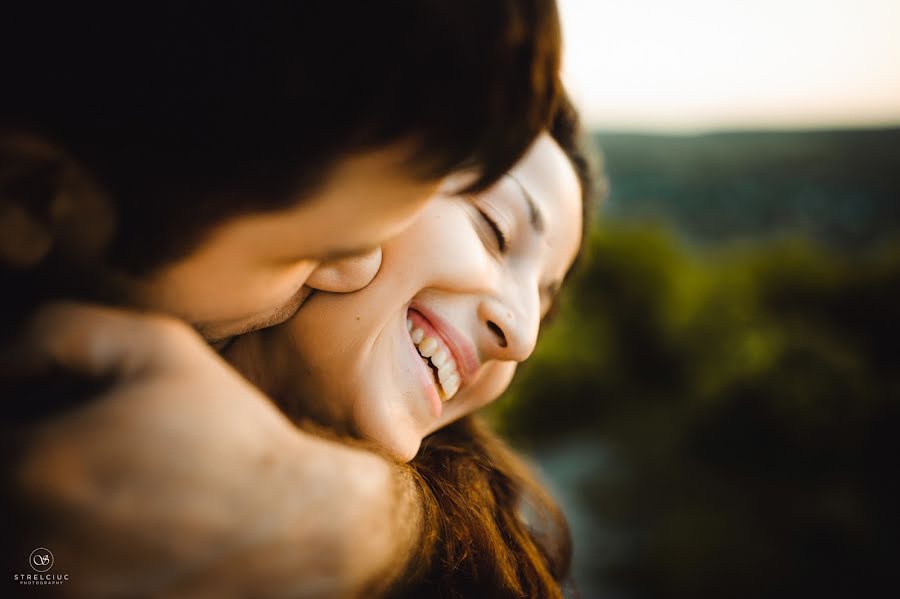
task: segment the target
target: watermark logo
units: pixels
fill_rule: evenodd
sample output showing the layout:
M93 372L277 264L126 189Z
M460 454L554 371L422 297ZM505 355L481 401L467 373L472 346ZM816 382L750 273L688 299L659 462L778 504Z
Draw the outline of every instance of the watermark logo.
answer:
M69 581L69 573L49 573L55 562L54 554L48 549L43 547L38 547L32 551L28 558L28 562L30 567L33 572L21 573L15 573L12 580L20 585L34 586L60 585Z
M52 552L48 549L41 547L32 551L29 560L31 567L34 571L42 573L46 572L52 568L54 563L54 558Z

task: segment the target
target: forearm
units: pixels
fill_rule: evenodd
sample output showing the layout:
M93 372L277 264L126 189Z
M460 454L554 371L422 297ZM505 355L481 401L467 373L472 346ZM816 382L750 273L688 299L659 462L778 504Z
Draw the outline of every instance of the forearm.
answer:
M17 445L10 476L17 499L35 510L23 523L25 545L51 543L61 568L66 563L73 576L65 589L92 596L153 595L181 590L202 592L217 585L252 595L350 596L398 571L415 541L420 519L415 488L401 467L374 454L299 431L272 403L205 346L192 331L177 322L105 309L64 306L43 314L36 331L37 347L57 363L94 376L114 376L117 384L91 400L33 423Z
M219 588L223 591L271 596L314 597L375 597L387 588L403 571L417 541L421 526L421 510L416 485L406 469L373 453L349 447L300 432L267 467L270 472L254 489L259 505L228 549L223 551L204 568L199 568L170 587L177 594L204 594Z
M47 425L35 439L20 466L18 480L27 500L37 507L34 518L45 526L31 532L51 543L60 563L69 564L74 575L69 590L82 595L232 595L324 597L374 596L402 571L416 541L421 519L416 487L404 468L375 454L313 436L265 413L271 405L260 403L261 414L243 413L244 435L232 429L225 443L207 455L206 463L188 464L176 457L190 448L179 444L167 428L154 423L158 438L129 434L126 425L121 436L109 437L115 414L96 421L89 412ZM115 457L116 444L129 443L130 459L121 464Z

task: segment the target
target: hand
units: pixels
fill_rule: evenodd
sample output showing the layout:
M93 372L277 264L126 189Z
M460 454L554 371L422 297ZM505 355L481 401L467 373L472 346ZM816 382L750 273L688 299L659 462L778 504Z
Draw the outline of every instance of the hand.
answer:
M228 366L188 327L171 319L85 305L57 304L39 312L28 334L30 355L86 374L119 380L112 389L76 408L37 424L29 435L13 481L22 498L35 508L36 533L54 553L58 570L70 573L70 590L95 596L226 591L230 594L277 595L315 589L320 596L345 595L366 582L384 563L375 558L398 533L391 530L397 484L394 470L377 456L314 438L297 431L265 397Z

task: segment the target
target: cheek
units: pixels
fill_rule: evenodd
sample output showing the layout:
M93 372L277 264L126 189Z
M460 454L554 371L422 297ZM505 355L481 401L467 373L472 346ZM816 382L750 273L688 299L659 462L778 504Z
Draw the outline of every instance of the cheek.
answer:
M240 298L245 302L248 312L255 313L266 312L287 307L298 308L296 304L291 305L296 299L298 293L316 267L316 261L302 260L295 263L270 269L266 268L258 268L248 274L243 281L232 281L222 289L228 289L227 293L218 293L219 296Z
M485 366L477 381L468 388L463 396L453 400L451 404L445 405L445 410L441 420L428 432L433 432L456 420L474 412L498 399L509 386L517 367L517 362L492 362Z
M312 406L328 423L354 430L394 451L395 439L411 430L418 432L420 425L415 425L415 409L410 410L408 397L415 394L416 389L410 381L416 380L406 371L408 367L401 332L405 335L405 317L375 300L365 301L367 290L351 294L324 294L312 298L290 322L278 348L273 351L273 362L288 356L283 375L288 380L279 388L302 399L304 404Z
M198 261L166 272L153 282L156 293L152 307L171 312L191 322L202 322L229 321L256 316L276 316L278 311L291 303L315 266L313 261L301 261L283 266L276 267L234 264L226 269L221 262L209 261Z
M469 216L461 206L452 204L450 200L435 200L403 235L384 247L384 267L403 271L403 277L417 281L420 288L427 286L441 286L449 289L461 291L481 286L486 277L490 276L492 262L479 235L474 229Z
M472 389L473 395L472 399L474 404L473 409L477 409L494 401L502 395L509 386L515 373L517 366L517 362L492 362L486 365L482 375Z

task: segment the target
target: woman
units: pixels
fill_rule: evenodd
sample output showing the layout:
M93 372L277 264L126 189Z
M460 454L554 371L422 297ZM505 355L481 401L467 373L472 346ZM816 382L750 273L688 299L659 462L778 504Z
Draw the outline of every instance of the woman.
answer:
M468 415L498 397L507 387L517 365L532 353L541 323L579 252L591 188L588 165L578 148L576 114L567 104L557 115L549 134L543 134L515 167L497 185L476 197L450 196L436 198L407 231L383 247L383 267L369 287L352 294L315 293L289 322L239 338L225 352L229 360L271 397L297 423L313 422L350 437L364 439L408 465L419 483L425 513L421 553L409 563L394 592L420 596L440 588L443 596L561 596L560 584L568 567L568 536L559 512L514 454ZM531 507L532 521L527 527L520 513L523 500Z

